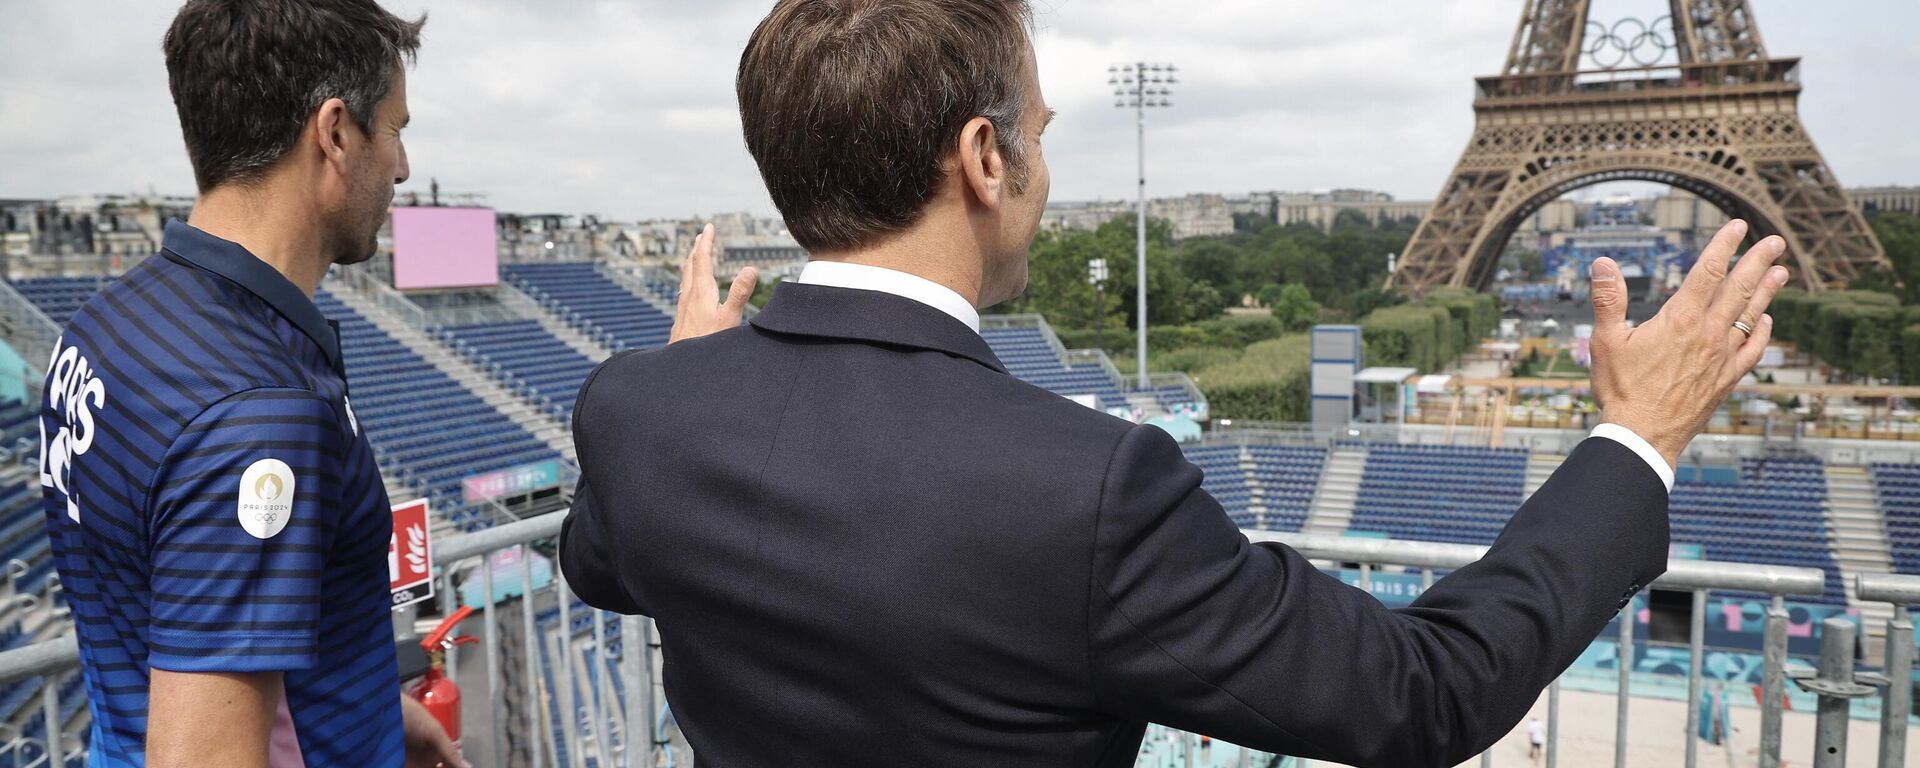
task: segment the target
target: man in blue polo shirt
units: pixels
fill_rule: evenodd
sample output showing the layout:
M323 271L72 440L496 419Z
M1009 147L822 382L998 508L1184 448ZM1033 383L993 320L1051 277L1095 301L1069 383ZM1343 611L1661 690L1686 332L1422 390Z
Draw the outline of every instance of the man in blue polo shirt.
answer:
M164 41L169 77L201 196L189 223L169 222L162 250L85 305L66 328L50 363L43 412L41 478L53 551L74 618L93 721L91 766L461 766L457 750L428 714L399 691L384 564L392 514L370 446L352 411L339 336L310 298L329 267L370 258L396 184L409 174L399 132L408 120L403 63L416 51L421 22L399 20L369 0L191 0L181 9Z

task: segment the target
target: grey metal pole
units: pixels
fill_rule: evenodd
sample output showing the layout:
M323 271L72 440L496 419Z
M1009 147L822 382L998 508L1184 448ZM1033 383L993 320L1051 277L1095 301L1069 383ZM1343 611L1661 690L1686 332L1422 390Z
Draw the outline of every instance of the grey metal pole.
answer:
M571 768L582 763L579 746L579 711L574 678L570 608L572 597L562 569L554 568L559 617L559 672L558 677L562 691L562 742L566 747L567 757L565 768Z
M42 697L42 706L46 729L46 744L49 757L48 764L61 768L65 767L62 727L58 717L59 711L58 691L59 687L58 674L51 674L43 678Z
M523 622L524 664L525 723L527 728L527 740L533 768L546 768L543 752L539 745L539 734L550 729L540 727L539 713L542 709L539 698L536 614L534 607L535 594L531 577L531 548L522 544L520 561L522 582L521 612Z
M1633 665L1633 634L1636 604L1631 598L1619 615L1617 715L1614 762L1615 768L1625 768L1626 762L1628 716L1630 697L1630 677Z
M1493 762L1491 747L1489 750L1481 753L1479 761L1480 768L1492 768Z
M1895 605L1886 631L1884 672L1890 680L1883 701L1878 768L1904 768L1909 716L1912 708L1913 626L1909 609L1904 605Z
M1190 732L1182 732L1181 742L1185 768L1198 768L1197 755L1197 737Z
M1689 636L1689 662L1687 712L1685 739L1685 768L1696 768L1700 717L1699 702L1702 690L1705 615L1707 604L1707 592L1695 589L1692 594L1692 611Z
M1784 607L1784 596L1774 595L1767 612L1764 632L1760 751L1759 768L1779 768L1781 759L1781 735L1783 712L1782 698L1785 691L1785 664L1787 649L1787 627L1788 617Z
M622 677L626 680L626 699L624 703L624 765L628 768L651 768L653 764L653 738L650 725L644 721L652 696L650 683L640 670L651 666L645 631L640 617L623 614L621 618L622 652L620 663Z
M1367 563L1361 563L1359 569L1359 588L1364 592L1371 595L1372 577L1372 565Z
M504 740L504 718L501 709L503 694L500 677L499 653L495 585L495 578L491 553L481 555L484 584L485 609L483 619L486 671L488 686L488 702L491 728L490 735L493 761L498 765L504 765L509 762Z
M1555 768L1557 759L1557 743L1559 712L1560 681L1557 677L1548 687L1548 707L1547 740L1545 751L1545 762L1546 768Z
M1135 91L1138 138L1137 145L1138 157L1137 266L1136 326L1137 334L1137 376L1139 389L1150 389L1147 358L1147 342L1148 324L1147 319L1146 198L1146 182L1144 161L1147 64L1140 61L1137 66Z
M593 661L589 666L590 673L589 680L593 688L588 698L592 717L592 733L599 764L612 764L611 735L608 731L609 722L605 715L605 692L611 688L606 683L607 669L606 654L605 612L596 609L591 612L594 648Z
M461 601L454 589L454 581L452 569L448 568L445 572L443 578L445 591L443 596L442 611L443 617L449 617L459 609ZM451 644L445 649L444 656L445 674L450 679L457 679L458 660L460 653L457 644Z
M1848 741L1850 699L1823 694L1817 698L1814 768L1844 768ZM1816 683L1836 682L1851 683L1853 679L1853 652L1855 629L1853 621L1835 616L1822 622L1821 652L1819 657Z

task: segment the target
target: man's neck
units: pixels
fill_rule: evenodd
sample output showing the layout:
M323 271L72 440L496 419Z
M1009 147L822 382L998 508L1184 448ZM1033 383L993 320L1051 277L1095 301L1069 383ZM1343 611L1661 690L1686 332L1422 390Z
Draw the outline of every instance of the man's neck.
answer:
M243 190L224 186L203 194L186 223L211 235L236 243L280 273L311 299L331 262L323 257L317 230L310 215L301 215L305 207L276 204L277 197L269 190Z
M916 276L949 288L977 309L980 305L983 276L980 261L973 253L971 243L956 242L949 233L934 232L923 226L891 236L876 245L853 251L818 253L810 255L812 260L851 263L885 268Z

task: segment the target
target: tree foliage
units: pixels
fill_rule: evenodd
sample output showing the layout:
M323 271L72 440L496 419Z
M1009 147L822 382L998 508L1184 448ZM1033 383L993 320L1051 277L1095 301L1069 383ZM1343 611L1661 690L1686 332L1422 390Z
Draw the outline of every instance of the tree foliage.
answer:
M1901 307L1894 295L1870 290L1831 291L1813 294L1797 289L1783 289L1768 311L1775 319L1775 338L1795 343L1801 350L1841 370L1872 379L1898 378L1906 382L1915 382L1912 360L1920 357L1920 345L1915 345L1913 335L1900 330L1920 320L1920 307Z
M1290 284L1277 289L1268 305L1271 313L1287 331L1301 331L1313 325L1318 319L1320 312L1320 305L1314 301L1308 289L1298 284Z

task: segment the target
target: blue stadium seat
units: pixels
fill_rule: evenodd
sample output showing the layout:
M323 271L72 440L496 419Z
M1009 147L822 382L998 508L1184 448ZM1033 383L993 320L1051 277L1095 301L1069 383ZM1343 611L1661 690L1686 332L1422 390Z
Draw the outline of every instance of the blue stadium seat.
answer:
M530 398L547 406L552 414L563 423L570 424L575 401L581 384L597 363L551 334L537 320L449 325L440 329L441 337L468 358L511 388L524 389Z
M555 314L589 335L604 339L610 338L615 350L653 348L666 345L673 319L653 305L597 271L594 264L585 262L503 264L503 271L510 281Z

